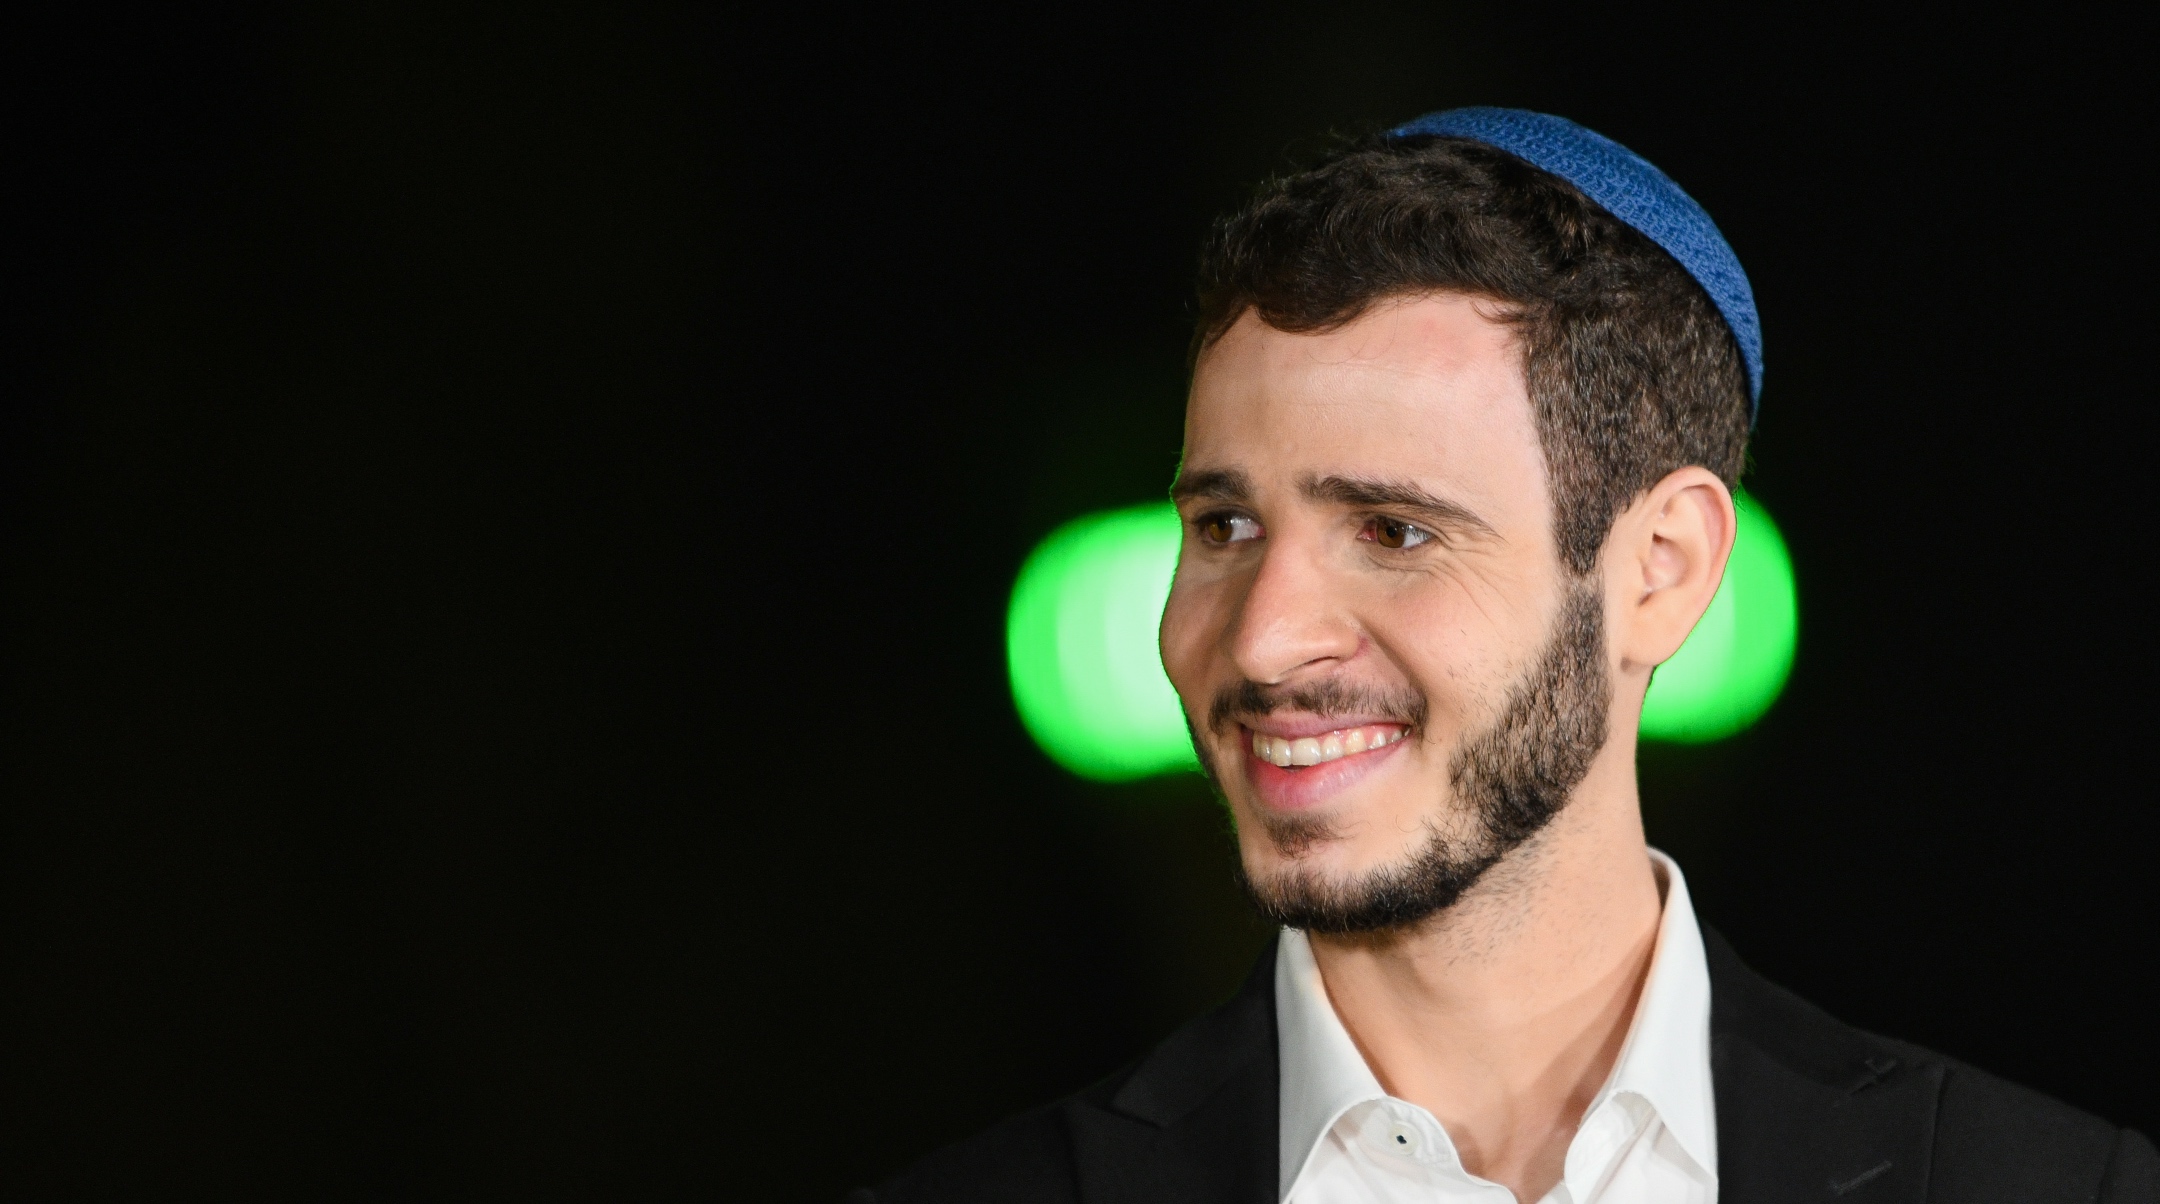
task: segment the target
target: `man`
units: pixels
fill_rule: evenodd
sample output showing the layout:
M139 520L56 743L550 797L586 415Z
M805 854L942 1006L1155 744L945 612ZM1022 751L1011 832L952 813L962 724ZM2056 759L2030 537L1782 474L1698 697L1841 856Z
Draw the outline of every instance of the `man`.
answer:
M1842 1201L2160 1201L2160 1159L2146 1139L1927 1051L1851 1029L1756 976L1694 916L1681 868L1644 844L1634 773L1635 734L1652 669L1676 651L1714 596L1736 531L1733 499L1761 381L1760 331L1745 275L1707 215L1657 170L1613 142L1549 115L1475 108L1430 115L1269 186L1220 228L1206 251L1183 463L1172 492L1187 529L1160 645L1204 765L1234 816L1246 889L1283 932L1239 995L1106 1082L938 1154L863 1201L1597 1202Z

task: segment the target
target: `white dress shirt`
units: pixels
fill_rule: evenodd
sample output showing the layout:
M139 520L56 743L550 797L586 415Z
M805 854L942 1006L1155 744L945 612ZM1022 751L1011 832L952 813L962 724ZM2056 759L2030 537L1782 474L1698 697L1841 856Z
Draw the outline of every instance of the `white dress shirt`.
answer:
M1649 973L1615 1068L1591 1104L1566 1154L1563 1176L1539 1204L1714 1204L1717 1196L1715 1122L1709 1046L1710 986L1703 945L1683 876L1670 857L1650 851L1664 896L1658 939ZM1520 1204L1509 1189L1465 1171L1447 1132L1425 1108L1388 1095L1366 1064L1331 1006L1307 937L1285 929L1278 946L1275 987L1280 1053L1280 1198L1291 1204Z

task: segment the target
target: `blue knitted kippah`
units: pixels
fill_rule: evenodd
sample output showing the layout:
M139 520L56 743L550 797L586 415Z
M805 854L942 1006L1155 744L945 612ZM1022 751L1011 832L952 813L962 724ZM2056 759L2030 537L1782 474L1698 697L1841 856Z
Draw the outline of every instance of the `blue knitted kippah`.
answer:
M1389 137L1427 135L1463 138L1493 146L1571 183L1615 217L1644 234L1678 261L1703 287L1732 330L1744 360L1750 386L1751 415L1761 392L1763 339L1751 287L1736 256L1704 209L1651 163L1612 140L1560 117L1523 110L1492 107L1466 107L1428 114L1390 130Z

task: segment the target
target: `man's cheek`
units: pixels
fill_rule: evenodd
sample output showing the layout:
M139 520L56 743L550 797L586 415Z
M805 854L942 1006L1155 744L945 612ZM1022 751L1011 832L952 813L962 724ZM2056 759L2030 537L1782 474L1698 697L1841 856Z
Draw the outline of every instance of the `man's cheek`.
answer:
M1159 648L1165 672L1184 704L1197 732L1204 724L1209 693L1206 652L1212 641L1208 638L1205 599L1194 596L1198 590L1173 590L1165 611L1160 630Z

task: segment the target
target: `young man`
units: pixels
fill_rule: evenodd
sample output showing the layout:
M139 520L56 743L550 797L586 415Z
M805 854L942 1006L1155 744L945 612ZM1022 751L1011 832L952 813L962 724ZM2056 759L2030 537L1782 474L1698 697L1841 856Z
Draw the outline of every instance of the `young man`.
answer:
M1694 916L1680 868L1644 844L1634 777L1635 734L1652 669L1675 652L1713 598L1735 535L1733 498L1761 380L1760 332L1744 273L1706 214L1655 169L1620 146L1558 118L1476 108L1430 115L1271 186L1219 228L1206 253L1183 464L1173 492L1187 530L1160 642L1202 760L1234 816L1248 893L1284 930L1240 995L1108 1081L932 1157L866 1201L1509 1202L2160 1201L2160 1160L2146 1139L1924 1050L1850 1029L1755 975Z

